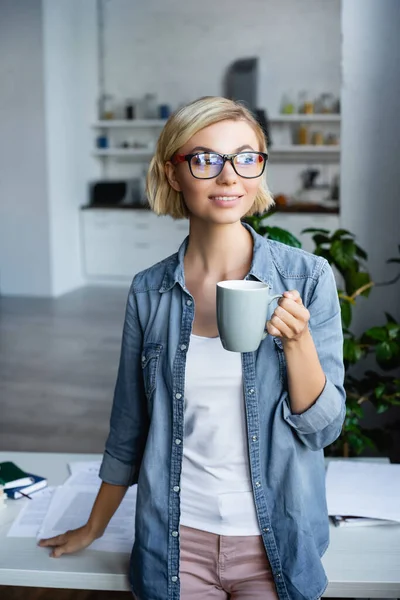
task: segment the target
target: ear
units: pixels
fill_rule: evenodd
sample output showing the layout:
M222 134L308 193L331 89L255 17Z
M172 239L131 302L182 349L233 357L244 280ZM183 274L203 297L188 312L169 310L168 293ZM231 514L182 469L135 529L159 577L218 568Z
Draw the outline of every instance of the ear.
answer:
M164 168L165 170L165 174L171 187L178 192L182 192L181 187L177 178L176 168L172 163L171 161L167 161Z

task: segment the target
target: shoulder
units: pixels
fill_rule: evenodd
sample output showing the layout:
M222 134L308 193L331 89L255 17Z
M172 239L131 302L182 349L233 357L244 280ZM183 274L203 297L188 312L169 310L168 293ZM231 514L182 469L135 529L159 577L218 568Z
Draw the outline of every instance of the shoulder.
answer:
M323 272L330 269L328 261L324 258L311 253L299 248L292 247L277 241L266 239L265 241L268 247L274 267L279 272L281 276L288 278L311 278L317 282Z
M131 287L131 291L136 294L153 290L159 291L161 287L167 272L174 271L178 262L178 253L175 253L146 269L136 274L133 279Z

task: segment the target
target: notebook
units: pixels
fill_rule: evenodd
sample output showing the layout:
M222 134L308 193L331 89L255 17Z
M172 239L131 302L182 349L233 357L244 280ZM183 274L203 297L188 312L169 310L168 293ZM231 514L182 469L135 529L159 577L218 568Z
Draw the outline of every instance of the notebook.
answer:
M42 489L48 485L47 479L46 478L31 474L27 474L30 479L30 484L23 486L16 486L12 488L8 488L4 490L8 497L14 499L18 499L24 497L23 495L30 495ZM20 493L23 492L23 494Z
M16 464L10 461L5 462L0 462L0 485L2 485L4 490L15 487L28 485L33 483L31 476L18 467Z

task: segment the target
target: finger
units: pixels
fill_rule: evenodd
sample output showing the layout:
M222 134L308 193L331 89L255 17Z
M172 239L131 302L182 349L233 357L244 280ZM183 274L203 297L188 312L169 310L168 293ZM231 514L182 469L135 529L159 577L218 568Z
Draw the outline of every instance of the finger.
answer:
M268 333L269 334L276 337L282 337L280 332L277 328L272 325L270 321L269 320L266 324L266 329Z
M294 334L288 325L281 319L276 315L274 314L271 318L270 322L273 327L277 330L278 330L281 336L289 339L293 337Z
M277 309L274 310L282 309L286 311L290 314L297 319L304 321L309 321L309 311L304 306L297 303L293 300L288 298L283 298L279 300Z
M298 304L302 304L302 300L299 292L295 289L293 290L285 291L283 294L284 297L292 299Z
M289 329L291 333L291 337L301 334L305 328L307 323L307 320L303 318L300 319L296 318L287 311L281 307L277 307L274 312L274 316L278 317Z
M50 547L57 546L64 543L65 541L65 534L62 534L51 538L39 540L38 545L42 547Z
M58 558L68 551L67 546L65 543L64 545L54 548L50 554L50 557L54 558Z

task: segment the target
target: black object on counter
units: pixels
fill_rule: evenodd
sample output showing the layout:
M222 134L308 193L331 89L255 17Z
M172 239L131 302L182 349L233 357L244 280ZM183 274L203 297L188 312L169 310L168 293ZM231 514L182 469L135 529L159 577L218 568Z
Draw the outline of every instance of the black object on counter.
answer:
M93 182L90 186L90 205L95 207L106 206L104 207L127 205L131 206L142 205L144 201L142 197L142 184L140 179L128 179L130 180L101 181Z

